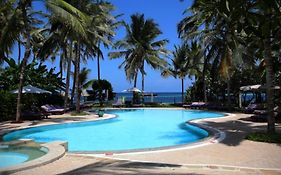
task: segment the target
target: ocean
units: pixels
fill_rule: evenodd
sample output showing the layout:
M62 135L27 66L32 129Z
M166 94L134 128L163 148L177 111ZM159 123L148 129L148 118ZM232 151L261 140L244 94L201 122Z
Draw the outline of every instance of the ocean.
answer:
M171 103L169 104L176 103L181 103L182 101L181 92L153 92L154 96L149 95L152 94L150 93L144 93L148 95L144 97L144 102L149 102L166 103ZM116 95L115 99L121 98L124 97L125 99L125 101L131 101L133 96L133 93L131 92L123 92L119 93L116 93Z

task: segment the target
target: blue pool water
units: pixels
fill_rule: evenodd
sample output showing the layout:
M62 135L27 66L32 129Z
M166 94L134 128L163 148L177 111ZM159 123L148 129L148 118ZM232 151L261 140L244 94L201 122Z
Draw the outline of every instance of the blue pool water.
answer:
M25 154L12 152L0 152L0 159L1 165L0 163L0 168L5 167L16 165L26 161L29 159L29 156Z
M197 111L175 110L168 110L141 109L137 110L107 111L107 113L113 113L118 115L118 117L112 119L100 121L74 123L43 126L16 131L5 135L3 139L7 141L23 138L30 139L40 142L48 142L58 140L64 140L69 142L69 151L114 151L140 149L154 148L179 145L197 141L208 136L208 132L197 127L186 124L185 122L189 120L200 118L220 117L224 115L220 113Z
M5 148L0 148L0 172L2 168L4 168L16 165L32 160L40 157L46 154L47 152L47 150L43 148L39 147L9 147Z

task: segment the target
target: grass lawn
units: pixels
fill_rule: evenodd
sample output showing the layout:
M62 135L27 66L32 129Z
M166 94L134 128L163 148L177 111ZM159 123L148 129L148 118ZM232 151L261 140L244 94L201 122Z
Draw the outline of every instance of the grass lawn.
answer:
M252 133L250 134L245 138L252 141L264 142L271 143L281 143L281 133L276 133L272 134L266 133Z

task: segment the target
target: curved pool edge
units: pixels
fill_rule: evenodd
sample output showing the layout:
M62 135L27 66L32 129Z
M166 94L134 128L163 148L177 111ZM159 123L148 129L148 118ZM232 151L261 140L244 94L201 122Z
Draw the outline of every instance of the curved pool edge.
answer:
M38 158L25 162L19 164L14 166L10 166L5 168L0 168L0 174L8 174L13 173L24 170L36 167L42 166L55 161L64 156L67 150L67 142L61 141L57 141L48 143L42 144L39 145L42 146L42 147L48 149L48 152L44 155ZM25 139L16 141L18 145L19 144L22 142L22 144L26 144L28 142L32 142L33 140L28 139ZM7 141L5 144L9 144Z
M157 153L171 151L184 150L189 149L193 149L199 147L205 146L218 143L224 140L226 136L225 132L221 131L218 129L200 123L198 122L204 121L223 118L236 116L236 114L220 112L217 112L225 115L221 117L204 118L191 120L184 122L186 123L196 127L198 127L207 131L209 135L209 136L206 137L195 142L184 144L172 146L167 146L154 148L140 149L125 150L115 151L71 151L67 153L69 154L86 155L91 155L102 158L105 157L107 158L113 155L131 155L144 154ZM138 109L147 109L145 108L135 108ZM169 109L173 109L175 108L167 108ZM119 108L121 110L125 110L120 108ZM181 108L177 108L175 109L180 109ZM162 109L164 108L159 108Z
M107 114L106 113L107 117L103 117L93 118L88 119L79 121L80 120L67 121L63 123L44 123L36 125L30 126L30 125L17 128L13 128L6 131L0 131L0 142L7 142L3 140L3 136L12 132L17 131L23 130L26 129L39 127L44 126L56 125L65 124L75 123L90 122L104 120L108 120L118 117L117 115L111 114ZM82 116L74 116L77 117L84 117ZM49 120L52 122L52 121L51 117ZM29 140L30 139L25 139L27 140ZM24 140L24 139L20 139L23 140Z
M203 118L199 118L187 121L185 123L198 127L205 130L210 134L206 137L194 142L179 145L159 147L155 148L133 149L129 150L111 151L71 151L67 153L78 154L88 154L99 155L103 156L104 155L108 156L106 155L120 154L118 155L125 154L142 154L154 152L162 152L179 150L190 149L194 148L208 145L220 142L225 138L225 133L219 130L206 125L200 124L198 122L206 120L223 118L228 117L235 116L235 114L216 111L211 111L209 112L220 113L224 115L224 116L217 117ZM203 110L191 110L183 108L105 108L105 110L132 110L137 109L135 110L144 109L154 109L159 110L163 109L168 110L176 110L199 111L205 111ZM91 122L103 120L109 120L118 117L118 115L114 114L106 114L109 116L105 118L103 117L102 117L95 119L88 120L84 121L68 121L64 123L74 123ZM6 134L10 132L36 127L51 125L58 125L63 123L50 123L48 124L39 125L33 126L29 126L21 128L14 129L0 135L1 139Z

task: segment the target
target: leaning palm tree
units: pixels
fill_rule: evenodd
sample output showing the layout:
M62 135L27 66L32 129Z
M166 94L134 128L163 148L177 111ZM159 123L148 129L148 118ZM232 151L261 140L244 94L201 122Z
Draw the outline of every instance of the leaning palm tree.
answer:
M167 56L168 52L164 47L168 40L165 39L161 40L156 40L162 32L160 30L155 22L151 19L145 19L143 14L135 14L131 16L131 24L129 25L124 23L126 30L126 36L123 40L119 41L114 46L121 51L110 52L109 55L111 59L117 58L124 57L125 59L123 63L118 67L124 67L125 69L126 76L129 81L136 80L139 71L142 75L142 92L144 92L144 77L146 73L145 70L145 63L149 65L154 69L163 69L167 64L167 63L162 56Z

